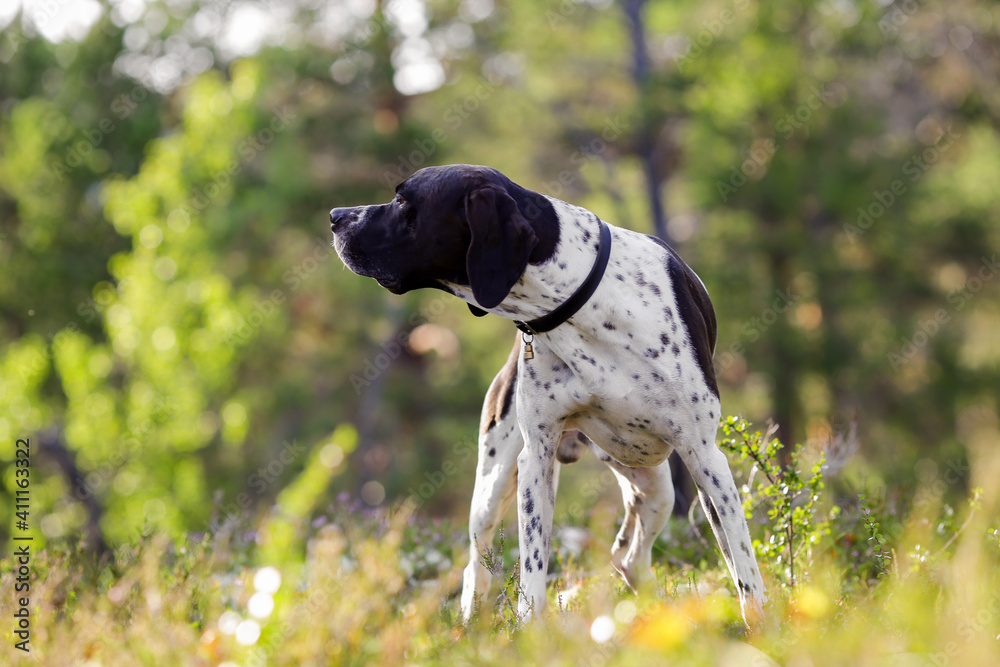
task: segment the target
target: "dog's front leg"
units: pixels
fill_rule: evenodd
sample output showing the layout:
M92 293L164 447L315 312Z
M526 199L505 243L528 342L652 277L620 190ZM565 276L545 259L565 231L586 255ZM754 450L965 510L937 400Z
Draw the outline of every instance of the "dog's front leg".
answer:
M479 445L479 454L474 492L470 510L469 534L470 540L470 560L465 570L461 601L463 621L468 622L472 616L477 602L485 597L490 587L491 573L483 562L484 554L491 553L494 534L504 513L515 495L517 456L521 449L521 434L518 426L516 409L509 409L506 415L494 422L491 413L485 410Z
M556 450L563 428L562 422L548 421L554 417L545 413L537 402L533 406L530 396L518 387L517 406L524 446L517 458L517 498L520 569L520 594L518 608L520 619L526 620L543 609L546 602L546 575L550 549L556 485Z
M519 550L520 556L520 593L518 611L522 620L528 620L532 614L540 612L545 607L547 566L550 548L554 506L555 443L551 437L542 438L536 429L529 429L525 436L525 445L518 457L517 464L517 487Z

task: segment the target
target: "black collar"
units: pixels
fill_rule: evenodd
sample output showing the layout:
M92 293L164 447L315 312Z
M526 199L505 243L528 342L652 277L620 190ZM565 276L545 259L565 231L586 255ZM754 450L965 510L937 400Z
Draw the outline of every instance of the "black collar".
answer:
M520 321L514 321L515 326L525 334L533 335L551 331L568 320L582 308L597 289L604 275L610 256L612 241L610 230L607 224L598 219L600 226L598 256L588 276L576 291L564 302L548 314L528 322ZM478 317L485 316L487 312L468 303L471 312Z
M610 256L612 239L609 227L602 221L598 219L600 230L598 253L597 259L585 281L568 299L548 314L528 322L515 321L515 326L524 333L533 335L551 331L568 320L582 308L597 289L604 275Z
M612 238L609 227L599 219L600 229L598 255L594 265L586 279L571 297L548 314L528 322L520 321L515 321L515 326L524 333L532 335L551 331L568 320L583 307L596 290L602 279L609 260L612 242ZM486 312L470 304L469 309L477 316L485 316Z

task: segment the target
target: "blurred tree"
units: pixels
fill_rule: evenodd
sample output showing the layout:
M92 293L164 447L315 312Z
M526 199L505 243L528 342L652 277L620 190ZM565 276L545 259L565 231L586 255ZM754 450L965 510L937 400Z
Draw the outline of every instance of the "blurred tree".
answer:
M472 319L459 301L435 292L398 298L342 269L330 250L325 211L334 206L388 200L394 185L421 166L451 162L489 163L528 187L589 207L611 222L669 238L705 280L720 316L718 366L725 410L779 421L783 441L823 441L857 411L866 452L853 473L904 483L918 458L932 456L962 462L965 449L996 443L1000 358L996 252L1000 241L995 175L1000 175L998 9L968 0L914 6L777 0L662 3L399 0L381 3L290 3L280 14L253 4L152 2L140 15L116 4L80 41L47 42L21 17L0 34L0 443L45 432L51 456L42 458L33 497L44 537L75 535L104 507L102 530L116 542L149 525L175 530L208 527L212 515L254 517L296 474L308 469L307 497L314 498L324 465L340 475L328 492L348 491L374 503L416 491L449 461L468 472L482 392L510 348L511 327L497 318ZM436 512L454 508L470 489L450 480L423 498ZM358 450L350 454L331 434L360 431ZM10 507L13 475L5 469L0 506Z

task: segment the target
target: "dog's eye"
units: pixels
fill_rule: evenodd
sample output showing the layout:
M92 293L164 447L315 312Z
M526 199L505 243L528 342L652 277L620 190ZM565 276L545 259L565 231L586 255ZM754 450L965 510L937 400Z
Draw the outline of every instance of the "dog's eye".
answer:
M397 193L394 200L397 204L403 207L407 206L407 202L406 201L401 195Z

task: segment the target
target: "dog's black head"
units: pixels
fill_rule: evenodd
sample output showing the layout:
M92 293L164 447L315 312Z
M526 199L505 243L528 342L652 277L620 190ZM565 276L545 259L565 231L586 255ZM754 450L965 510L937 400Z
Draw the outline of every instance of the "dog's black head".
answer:
M332 209L330 216L335 248L343 261L355 273L372 278L397 295L422 287L442 287L442 281L469 286L480 307L491 308L503 301L530 261L537 263L551 256L559 236L555 213L549 201L539 194L521 188L492 168L468 165L429 167L415 173L396 188L396 197L388 204Z

